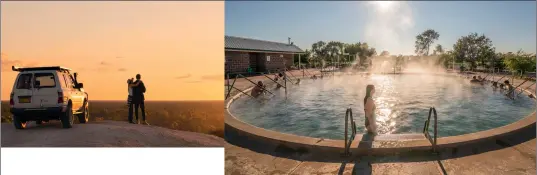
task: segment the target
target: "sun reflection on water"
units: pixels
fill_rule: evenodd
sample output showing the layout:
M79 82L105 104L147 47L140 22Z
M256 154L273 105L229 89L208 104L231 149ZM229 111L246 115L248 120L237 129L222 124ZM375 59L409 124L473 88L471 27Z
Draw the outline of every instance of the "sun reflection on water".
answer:
M534 101L522 99L516 101L519 103L506 103L503 97L495 93L487 86L476 86L471 84L464 79L431 75L410 74L406 75L385 75L373 74L369 76L354 75L334 77L315 80L305 80L298 86L291 86L286 95L284 90L271 90L277 95L262 103L246 98L239 99L232 105L230 111L238 116L241 120L259 127L286 133L319 138L342 139L344 130L345 109L352 108L359 134L366 132L363 124L365 119L363 101L365 94L365 87L369 84L375 85L376 92L373 96L376 106L375 117L379 134L417 133L423 129L423 123L426 119L429 107L433 106L437 109L442 137L468 133L505 125L531 112L535 105Z

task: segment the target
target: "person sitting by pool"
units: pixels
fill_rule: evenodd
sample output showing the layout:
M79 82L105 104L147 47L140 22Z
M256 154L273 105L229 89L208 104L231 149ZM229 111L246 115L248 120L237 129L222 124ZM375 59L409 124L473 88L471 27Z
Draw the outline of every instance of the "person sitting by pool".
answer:
M277 75L276 73L274 80L274 81L278 81L279 77L278 73Z
M318 76L314 75L310 78L313 79L317 79L317 77Z
M296 84L298 85L300 83L300 79L297 78Z
M260 95L263 94L264 90L263 91L264 86L262 82L260 81L258 81L257 85L252 89L251 94L252 96L256 98Z
M499 87L502 92L504 89L504 84L502 84L500 83Z
M475 77L477 76L473 76L472 78L473 79L469 81L472 83L479 83L480 81Z
M373 94L374 96L375 89L374 85L367 85L366 88L366 94L364 100L365 123L365 126L368 132L374 134L374 136L377 132L377 127L375 117L375 112L376 106L372 98Z

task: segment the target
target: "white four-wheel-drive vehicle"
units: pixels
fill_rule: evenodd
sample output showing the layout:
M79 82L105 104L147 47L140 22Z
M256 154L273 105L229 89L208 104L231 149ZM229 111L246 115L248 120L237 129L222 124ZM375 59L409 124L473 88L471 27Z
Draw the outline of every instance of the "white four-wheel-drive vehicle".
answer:
M10 110L13 115L13 122L16 129L25 129L28 121L36 121L37 125L50 120L60 120L63 128L71 128L74 122L75 115L81 123L87 123L89 117L88 94L83 89L83 84L77 81L77 73L71 76L70 69L58 66L54 67L32 67L20 68L13 66L11 70L19 72L15 81L10 98Z

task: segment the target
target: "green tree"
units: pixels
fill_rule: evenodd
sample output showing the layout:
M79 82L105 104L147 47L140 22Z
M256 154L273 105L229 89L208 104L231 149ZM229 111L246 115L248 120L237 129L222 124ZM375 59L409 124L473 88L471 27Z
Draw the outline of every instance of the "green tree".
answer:
M300 54L300 61L302 66L307 65L310 63L311 59L311 50L306 49L303 54ZM298 65L299 59L299 55L297 54L295 54L294 57L294 62L297 67Z
M505 62L504 64L505 56L507 56L503 53L499 53L501 52L497 53L496 53L492 60L491 59L493 68L496 68L500 70L498 71L503 71L506 67Z
M376 54L376 49L371 47L365 42L361 43L359 43L359 46L360 50L358 54L359 54L360 60L360 65L365 65L366 62L368 63L371 63L371 60L369 58ZM369 62L367 62L368 61L369 59Z
M530 54L525 52L521 50L517 51L519 52L513 53L504 54L504 60L503 60L507 68L512 71L515 72L521 71L522 73L523 74L530 71L532 72L536 71L536 58L535 54Z
M435 48L435 50L433 50L433 55L442 55L444 52L444 50L442 46L443 45L437 44Z
M471 69L475 69L479 62L482 66L489 67L485 63L489 61L495 54L495 49L492 44L492 42L489 38L484 35L479 35L476 33L472 33L467 36L460 37L457 41L453 47L453 53L457 62L469 62Z
M326 47L326 43L322 41L315 42L317 43L312 44L312 51L311 51L313 55L312 56L312 63L316 66L320 65L320 64L325 57L327 57L327 53L325 47Z
M336 61L336 58L341 55L343 54L344 44L341 42L335 41L331 41L329 42L328 42L325 48L328 55L330 59L331 62Z
M452 51L447 51L442 53L441 53L438 58L437 65L441 65L445 68L453 67L454 55Z
M427 29L422 33L416 36L415 47L415 53L419 55L423 55L428 56L429 54L429 49L432 44L438 39L440 35L435 31L431 29Z

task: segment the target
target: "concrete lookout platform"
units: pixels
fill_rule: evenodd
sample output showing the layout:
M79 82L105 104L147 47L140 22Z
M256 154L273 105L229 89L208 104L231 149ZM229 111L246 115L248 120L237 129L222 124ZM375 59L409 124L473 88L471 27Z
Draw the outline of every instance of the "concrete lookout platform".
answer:
M235 99L241 98L242 94L237 94L226 101L225 120L225 126L226 140L231 143L257 151L273 151L281 153L281 156L285 156L298 155L303 158L305 157L313 159L321 158L323 160L343 161L354 159L360 156L366 155L375 156L379 155L432 154L432 144L427 140L423 134L404 134L382 135L373 136L367 135L357 134L354 140L351 144L350 149L352 156L346 157L341 156L345 149L345 145L344 140L336 140L316 138L300 136L282 133L261 128L245 123L237 119L228 109ZM485 152L484 145L499 145L507 147L530 140L535 138L536 120L536 113L535 111L522 119L504 126L488 130L456 136L444 137L437 138L436 152L449 152L455 154L463 150L470 150L475 153ZM244 91L248 92L252 89L249 88ZM532 92L525 90L527 94Z

